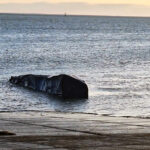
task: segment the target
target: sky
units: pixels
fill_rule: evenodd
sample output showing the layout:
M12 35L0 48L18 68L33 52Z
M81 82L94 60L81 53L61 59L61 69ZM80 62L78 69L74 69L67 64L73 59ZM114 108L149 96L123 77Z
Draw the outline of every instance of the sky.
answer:
M119 16L150 16L150 0L0 0L0 13L27 13L48 14L62 14L66 13L72 15L98 15Z

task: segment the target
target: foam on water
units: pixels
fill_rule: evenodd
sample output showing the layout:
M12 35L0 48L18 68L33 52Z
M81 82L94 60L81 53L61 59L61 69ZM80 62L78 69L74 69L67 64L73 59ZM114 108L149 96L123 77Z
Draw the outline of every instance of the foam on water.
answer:
M0 96L0 111L13 111L36 110L45 111L54 110L65 111L86 112L104 114L108 114L116 116L150 116L150 41L150 18L107 17L71 16L55 16L33 15L17 15L1 14L0 17ZM69 101L71 100L64 101L47 95L11 85L8 81L11 75L14 75L29 74L27 73L56 75L57 74L64 73L77 76L82 79L85 80L89 87L89 99L85 100Z

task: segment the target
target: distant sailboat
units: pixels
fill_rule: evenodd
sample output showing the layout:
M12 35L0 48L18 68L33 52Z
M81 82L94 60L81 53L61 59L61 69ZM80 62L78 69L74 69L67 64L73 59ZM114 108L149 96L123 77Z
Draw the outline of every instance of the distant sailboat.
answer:
M67 16L67 13L65 11L64 16Z

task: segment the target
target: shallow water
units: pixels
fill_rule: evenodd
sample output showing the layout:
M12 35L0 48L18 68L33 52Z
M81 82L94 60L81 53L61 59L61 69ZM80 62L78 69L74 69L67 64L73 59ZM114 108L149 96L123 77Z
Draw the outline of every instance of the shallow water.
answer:
M1 14L0 17L0 96L0 111L18 111L31 110L50 111L54 110L61 111L87 112L91 113L108 114L115 116L150 116L150 41L150 18L107 17L81 16L68 16L20 15ZM7 80L13 75L29 74L27 73L55 75L63 73L74 75L86 81L89 87L89 100L65 101L61 100L42 93L39 93L15 86L10 84Z

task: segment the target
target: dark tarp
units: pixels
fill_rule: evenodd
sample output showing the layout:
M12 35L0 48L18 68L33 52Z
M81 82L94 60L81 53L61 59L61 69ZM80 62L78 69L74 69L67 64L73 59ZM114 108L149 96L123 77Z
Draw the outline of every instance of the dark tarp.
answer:
M46 92L52 95L55 95L60 96L64 98L88 98L88 88L85 82L77 78L67 75L64 74L56 76L52 76L52 77L45 75L37 75L27 74L29 75L13 76L10 78L10 82L21 86L33 89L33 90Z

